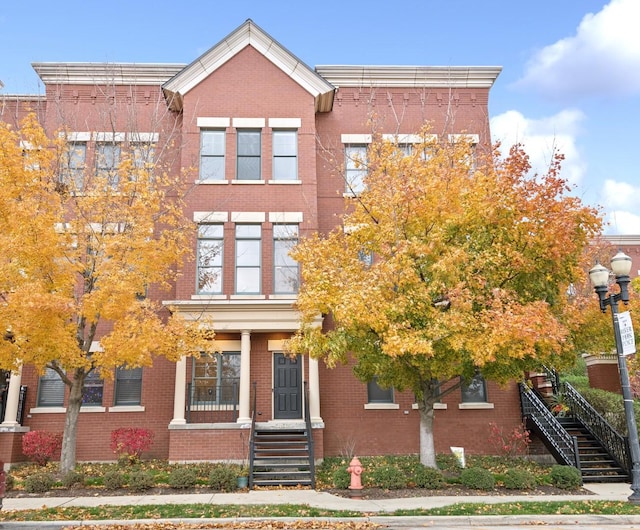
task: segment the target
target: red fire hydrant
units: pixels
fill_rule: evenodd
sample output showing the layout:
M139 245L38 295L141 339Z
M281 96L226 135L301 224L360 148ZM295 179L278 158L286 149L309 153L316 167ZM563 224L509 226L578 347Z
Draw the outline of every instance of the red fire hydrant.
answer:
M361 480L361 475L363 471L363 468L358 458L357 457L353 457L347 470L350 473L351 477L349 488L351 490L352 494L351 493L352 498L360 498L360 493L363 488Z

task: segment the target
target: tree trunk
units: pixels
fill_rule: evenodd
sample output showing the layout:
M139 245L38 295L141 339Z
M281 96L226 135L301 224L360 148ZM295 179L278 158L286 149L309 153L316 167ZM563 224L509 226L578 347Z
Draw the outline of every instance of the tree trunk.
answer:
M420 408L420 461L422 465L432 468L437 468L433 431L433 425L434 415L433 404L423 404Z
M75 377L72 381L68 403L65 418L65 424L63 436L60 463L60 472L64 474L75 469L76 461L76 449L77 427L82 401L84 378Z

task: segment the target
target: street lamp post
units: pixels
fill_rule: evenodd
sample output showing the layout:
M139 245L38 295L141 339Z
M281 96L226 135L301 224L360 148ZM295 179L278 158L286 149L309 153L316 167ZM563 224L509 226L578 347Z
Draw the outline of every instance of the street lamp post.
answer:
M601 312L606 313L607 306L611 307L612 318L623 400L628 433L628 438L632 464L632 483L631 487L632 493L628 499L633 503L640 503L640 448L628 371L620 330L618 311L618 302L622 301L626 306L629 301L629 293L628 286L630 282L631 258L620 251L611 259L611 266L616 282L620 288L619 293L609 293L609 270L598 263L589 271L591 281L599 298Z

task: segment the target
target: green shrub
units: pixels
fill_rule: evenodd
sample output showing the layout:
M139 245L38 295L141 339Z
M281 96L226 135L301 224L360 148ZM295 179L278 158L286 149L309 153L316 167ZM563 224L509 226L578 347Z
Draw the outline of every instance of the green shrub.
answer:
M341 467L336 469L335 469L332 475L333 487L340 489L347 489L350 484L350 475L346 468Z
M170 473L168 482L170 487L174 489L184 489L193 487L197 481L197 476L196 472L192 469L185 467L178 467Z
M370 474L370 481L373 486L391 490L405 488L408 482L408 476L397 467L390 465L382 465L384 466L377 467L372 470Z
M72 470L65 475L62 480L62 485L67 488L71 488L74 486L83 486L85 482L85 477L83 473L76 471Z
M504 478L504 486L506 489L517 490L524 490L533 489L536 485L536 479L533 473L523 469L511 468L506 471Z
M551 483L555 486L561 489L575 489L582 485L582 478L579 470L572 466L553 465L550 474Z
M125 481L123 474L117 470L113 470L105 473L103 477L103 481L104 487L108 490L116 490L120 489L124 487Z
M208 483L211 488L218 491L234 491L237 487L237 474L235 470L228 466L220 465L213 468L210 472L208 480Z
M492 490L495 486L495 479L492 473L485 469L476 467L464 468L460 475L461 483L465 486L473 489L484 490Z
M568 383L581 393L585 388L590 388L589 380L587 375L569 375L562 377L562 380L567 383Z
M35 473L25 478L24 483L24 488L27 493L44 493L52 489L55 483L55 479L51 473Z
M446 482L442 473L440 470L420 465L413 470L413 479L417 487L428 489L439 489L443 487Z
M129 487L132 491L144 491L152 488L155 484L153 476L151 473L144 471L135 471L130 474L128 483Z
M14 489L15 483L15 478L9 473L7 473L5 479L5 485L6 491L10 491Z

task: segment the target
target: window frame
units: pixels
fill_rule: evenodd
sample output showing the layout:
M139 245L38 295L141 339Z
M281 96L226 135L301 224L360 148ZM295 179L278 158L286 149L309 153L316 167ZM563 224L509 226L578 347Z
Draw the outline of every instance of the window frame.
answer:
M44 374L39 377L38 382L38 390L36 402L36 408L57 408L64 407L66 389L65 388L65 383L57 372L51 368L47 367ZM43 402L43 390L50 393L55 392L58 399L54 402ZM50 389L45 389L49 385L54 388ZM57 394L61 392L61 398Z
M142 391L143 371L142 367L132 368L123 367L116 367L114 379L114 391L113 402L115 407L136 406L140 406L142 402ZM125 384L125 382L134 382L138 388L133 390L138 394L138 400L123 400L121 394L122 391L121 386ZM123 377L124 374L134 375L136 377ZM130 390L129 393L133 393Z
M192 393L191 406L196 408L204 405L217 407L222 409L239 404L239 390L241 371L241 351L230 351L216 352L212 354L203 354L198 358L194 358L192 365L192 375L191 379L192 389ZM207 361L207 359L215 359L214 367L216 372L214 377L197 377L198 365ZM227 367L233 365L234 369L237 369L237 375L233 377L226 377L222 370L218 368L224 364L224 356L237 359ZM201 394L196 390L201 387L208 389L207 394L212 395L211 388L215 390L215 399L211 400L207 400L195 399ZM235 389L235 394L232 394L232 399L225 398L224 388L228 388ZM197 381L211 381L216 380L212 388L210 385L197 385ZM225 387L225 381L228 381L228 386Z
M272 180L282 182L294 182L299 180L298 169L298 129L282 129L276 129L272 130ZM277 143L276 138L286 135L294 135L293 149L293 153L277 153ZM285 160L289 161L293 160L294 167L293 170L292 177L281 177L278 168L278 162L284 162Z
M242 128L237 130L236 135L236 180L243 181L257 182L262 180L262 158L261 154L262 150L262 129L256 128ZM249 152L251 147L251 142L246 143L241 140L256 135L258 138L258 143L257 154ZM246 170L251 167L242 163L251 161L250 160L257 161L257 176Z
M200 182L218 182L226 180L226 129L218 128L202 128L200 131L200 151L199 170L198 177ZM212 178L203 178L203 162L207 160L217 160L217 165L221 165L221 176ZM222 139L219 143L221 147L221 152L213 152L211 153L205 152L205 144L204 140L207 135L215 136L216 137L221 135ZM214 140L212 147L215 147L216 143Z
M254 295L261 294L262 290L262 225L257 223L244 223L235 225L235 294L244 295ZM239 286L240 272L250 271L253 270L256 277L251 280L257 281L257 285L250 285L256 289L239 290ZM257 249L253 252L247 254L247 256L254 255L257 262L252 264L239 264L245 260L241 253L246 246L248 250L250 246L254 246L249 243L257 243ZM240 232L250 227L257 228L259 235L251 235L248 231L245 235Z
M299 223L273 223L273 294L298 294L300 283L300 268L299 263L289 256L289 253L294 246L298 244L299 238ZM279 285L288 285L291 281L295 287L289 289L280 289ZM280 253L286 249L285 255ZM282 280L278 280L278 276L282 276ZM282 263L279 263L279 259L282 259ZM282 249L278 248L282 245Z
M461 383L461 404L481 404L488 403L487 383L484 377L480 374L475 374L473 378L466 384L463 380ZM477 394L477 398L473 396Z
M118 185L120 176L118 171L122 158L122 143L114 140L95 140L94 162L95 166L95 173L97 177L106 179L109 186L115 189ZM107 157L106 150L113 150Z
M82 399L82 407L103 407L104 387L104 379L100 378L98 372L95 370L91 370L85 378ZM99 403L97 399L99 396ZM96 388L95 392L92 391ZM96 398L94 402L94 398Z
M369 145L364 143L346 143L344 147L345 167L344 165L345 191L346 194L355 196L364 191L366 187L364 181L368 172L367 170L368 150ZM355 153L364 153L364 156L359 156Z
M223 223L200 223L198 227L196 255L196 294L222 294L223 290L224 250L224 227ZM213 285L218 287L212 290L206 290L201 287L201 270L216 270L216 275ZM202 250L206 245L210 245L211 253L216 246L219 252L212 256L213 260L213 264L209 265L201 265ZM208 235L205 237L200 234L203 227L209 227L218 229L220 234Z

